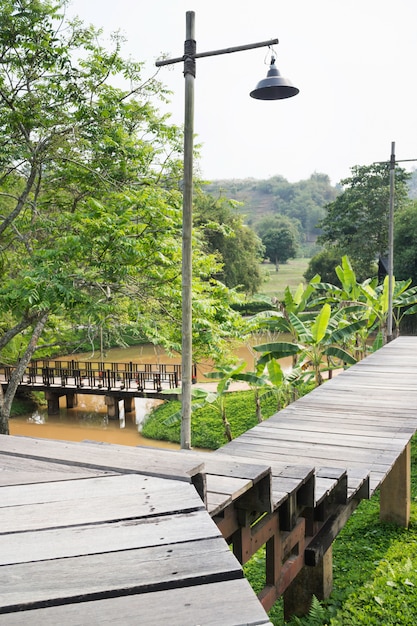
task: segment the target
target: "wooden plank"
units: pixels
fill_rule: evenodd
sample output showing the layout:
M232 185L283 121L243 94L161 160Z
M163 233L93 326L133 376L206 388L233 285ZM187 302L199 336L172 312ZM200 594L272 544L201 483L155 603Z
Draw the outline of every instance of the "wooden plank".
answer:
M172 484L164 479L135 474L127 474L125 475L114 475L94 477L87 479L79 478L63 482L53 482L49 484L42 483L31 485L5 486L0 489L0 506L16 506L41 503L55 502L78 499L82 500L103 497L110 499L115 496L129 495L153 489L157 492L163 493L172 489ZM191 493L185 486L185 491ZM183 486L178 486L181 491Z
M318 432L311 430L297 430L287 429L277 426L274 428L266 428L262 430L258 430L252 429L241 436L240 441L265 440L269 442L276 441L288 445L303 443L312 444L339 445L337 446L373 449L380 449L385 450L396 449L409 440L409 436L406 437L401 433L394 434L390 437L377 437L367 436L360 433L350 435L346 433Z
M210 515L213 517L218 514L228 506L232 503L232 499L231 495L227 496L226 495L213 492L207 494L207 509Z
M51 463L43 460L25 459L18 457L0 454L0 486L26 484L67 480L72 480L78 478L86 478L110 475L115 473L109 471L70 466L67 466L61 463Z
M305 564L311 566L317 566L327 551L331 546L334 540L340 531L345 525L351 515L358 505L358 501L352 500L346 505L339 506L333 515L328 518L305 550Z
M134 473L138 472L152 476L190 482L191 477L201 472L203 464L199 463L190 466L190 460L179 451L154 448L121 446L110 444L105 446L98 444L88 443L53 441L0 435L0 453L56 462L64 462L64 464L91 468Z
M30 608L96 599L127 593L148 593L180 586L242 578L243 574L241 567L226 543L221 537L203 540L115 552L5 566L1 568L1 611L8 612Z
M184 457L189 457L191 465L198 464L204 462L204 472L215 475L226 476L245 479L252 480L254 484L270 473L270 468L268 464L262 464L254 460L243 461L242 459L230 458L225 454L220 457L217 454L218 450L211 452L189 451L183 451Z
M149 519L125 520L109 523L84 525L46 530L41 532L33 531L18 533L0 534L0 566L35 561L66 558L108 552L129 550L151 546L165 545L218 537L220 533L216 525L204 510Z
M234 500L238 498L253 487L253 482L250 480L227 476L223 476L208 474L207 477L207 486L208 498L210 493L223 494L229 496Z
M297 460L302 459L304 463L326 463L334 465L338 461L342 461L344 465L371 467L375 463L391 467L403 447L399 446L396 450L387 451L379 450L373 456L371 450L345 446L309 444L307 442L291 445L283 445L279 441L271 442L266 439L258 442L245 437L245 441L236 439L231 445L230 451L237 454L256 456L265 461L267 453L275 458L281 458L284 462L297 464Z
M393 426L392 421L387 424L382 423L376 419L370 424L366 419L363 423L363 416L356 416L355 420L348 419L338 420L338 416L333 414L329 417L323 416L322 411L315 414L311 412L307 414L304 412L297 413L293 412L290 416L282 414L276 421L265 421L263 425L265 429L270 428L274 430L292 430L295 434L299 431L303 431L315 433L347 435L357 435L366 437L389 438L393 435L408 433L411 437L416 430L412 427Z
M281 453L278 449L274 451L262 449L254 451L247 446L234 446L230 452L237 457L240 455L245 458L257 456L260 461L280 463L283 467L290 463L296 466L301 457L304 462L312 462L317 464L324 459L310 458L306 458L306 453L303 458L298 455ZM376 475L378 478L378 483L388 472L392 466L389 462L382 463L374 461L371 464L368 457L362 460L355 459L354 461L341 458L331 460L332 465L346 469L348 472L354 470L361 470L371 472L371 476Z
M0 615L0 624L9 626L35 624L46 626L77 624L89 624L135 626L140 623L150 626L160 626L165 623L174 626L195 626L200 623L206 626L244 626L270 625L270 621L246 579L228 581L197 585L192 587L178 588L146 594L140 594L45 608Z
M61 494L53 501L42 502L38 497L36 503L23 504L18 495L14 496L13 491L24 491L24 499L28 499L28 488L22 486L1 488L1 495L5 490L8 494L1 499L2 505L0 512L0 533L13 532L72 526L79 524L116 521L122 519L134 519L178 512L198 510L204 505L192 486L186 483L139 475L125 475L120 476L69 482L80 484L80 498L75 497L72 492L66 497L66 489L71 486L68 481L51 485L55 489L60 486ZM101 488L105 490L108 483L108 491L104 496L101 491L97 496L91 486L99 481L103 481ZM50 485L33 485L35 500L39 489L43 490Z

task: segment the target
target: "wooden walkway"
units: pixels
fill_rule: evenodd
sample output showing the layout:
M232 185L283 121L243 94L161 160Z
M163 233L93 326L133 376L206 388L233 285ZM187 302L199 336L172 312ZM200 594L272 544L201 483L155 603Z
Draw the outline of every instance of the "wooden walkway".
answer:
M410 440L417 429L417 337L401 337L215 452L175 451L86 443L82 444L0 436L0 624L22 623L45 624L106 623L117 620L121 623L138 623L155 624L269 624L265 611L283 594L286 615L307 610L312 594L323 598L331 592L331 547L333 541L361 500L381 488L381 518L407 525L409 512ZM241 567L262 545L266 546L266 584L258 601L242 577ZM234 557L224 540L233 544Z
M109 624L186 625L205 624L219 625L270 624L266 614L243 575L241 567L209 515L193 483L199 486L200 464L194 467L190 460L166 451L137 450L133 448L92 444L76 444L0 436L0 624Z

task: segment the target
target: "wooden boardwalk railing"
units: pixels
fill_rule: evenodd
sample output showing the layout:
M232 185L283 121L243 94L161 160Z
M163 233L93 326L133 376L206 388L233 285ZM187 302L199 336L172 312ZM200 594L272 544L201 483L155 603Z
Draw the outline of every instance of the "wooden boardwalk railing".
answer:
M81 444L0 436L0 567L0 573L4 573L0 606L0 624L72 624L82 621L138 623L138 611L147 617L142 623L199 624L269 624L265 611L283 594L286 616L308 610L312 595L327 597L332 587L332 542L362 499L381 489L381 518L408 526L410 499L410 441L417 428L417 337L401 337L215 452L175 451L85 443ZM219 532L232 546L239 563L243 564L265 544L266 548L266 584L256 605L232 554L223 550Z

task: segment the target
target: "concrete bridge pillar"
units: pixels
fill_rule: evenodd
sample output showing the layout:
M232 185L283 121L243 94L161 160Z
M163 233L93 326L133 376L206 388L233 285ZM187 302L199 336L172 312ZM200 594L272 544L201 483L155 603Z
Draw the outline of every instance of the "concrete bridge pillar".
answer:
M47 401L47 411L48 415L55 415L59 413L59 400L60 396L65 395L61 392L45 391L45 397Z
M107 414L109 419L111 420L115 420L119 419L119 400L117 396L113 395L106 395L105 398L105 403L107 407Z
M77 394L73 393L66 393L66 407L69 409L76 407L78 404L78 398Z
M125 413L130 413L135 411L135 407L134 398L132 397L128 398L125 398L124 401L124 407Z
M123 422L125 416L125 412L130 412L134 410L134 398L129 398L123 399L115 395L105 395L105 403L107 407L107 411L108 419L115 420L119 420Z

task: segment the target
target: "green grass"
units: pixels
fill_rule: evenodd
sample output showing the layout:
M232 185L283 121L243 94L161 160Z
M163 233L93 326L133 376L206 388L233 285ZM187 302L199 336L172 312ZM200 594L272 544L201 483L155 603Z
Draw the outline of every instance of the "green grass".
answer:
M274 296L280 299L283 295L286 287L288 286L293 290L298 286L300 282L304 282L303 274L306 270L310 259L306 258L298 258L289 260L286 264L281 264L277 273L274 265L269 263L263 263L261 266L261 272L267 279L260 289L260 293L270 296Z

